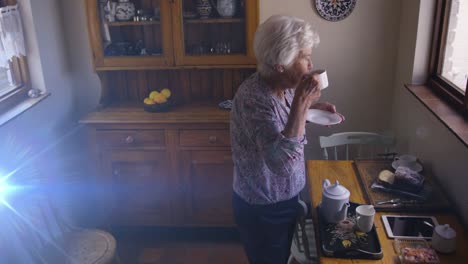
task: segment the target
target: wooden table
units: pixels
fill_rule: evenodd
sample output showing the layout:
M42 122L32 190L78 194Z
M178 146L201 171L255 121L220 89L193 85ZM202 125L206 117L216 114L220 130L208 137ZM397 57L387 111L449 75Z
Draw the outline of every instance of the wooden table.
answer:
M307 163L307 168L309 184L309 190L311 194L312 203L315 217L317 213L315 209L321 200L322 186L322 181L327 178L332 182L337 180L348 189L351 193L350 201L358 203L366 203L365 197L354 169L352 161L309 160ZM468 263L468 234L457 219L455 215L447 213L433 213L440 224L448 224L456 230L457 234L457 249L455 253L445 255L439 253L439 257L442 263L457 264ZM380 260L341 259L325 257L319 253L320 263L395 263L396 258L396 254L393 247L393 239L389 239L386 234L381 218L382 215L389 214L400 214L393 212L388 213L382 212L377 212L375 218L375 225L383 251L384 257ZM316 217L314 220L315 226L317 226ZM317 241L317 246L320 247L319 241ZM403 214L409 215L407 212Z

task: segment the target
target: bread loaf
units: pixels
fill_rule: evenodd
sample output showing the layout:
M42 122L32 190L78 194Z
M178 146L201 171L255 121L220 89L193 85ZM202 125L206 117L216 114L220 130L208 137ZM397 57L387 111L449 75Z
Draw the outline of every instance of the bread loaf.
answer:
M378 178L381 182L385 183L392 184L394 183L395 175L391 171L387 170L382 170L379 174Z

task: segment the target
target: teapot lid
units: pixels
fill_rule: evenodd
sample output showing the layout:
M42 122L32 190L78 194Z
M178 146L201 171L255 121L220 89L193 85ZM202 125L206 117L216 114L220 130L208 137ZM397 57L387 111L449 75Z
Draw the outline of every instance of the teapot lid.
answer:
M456 233L454 229L449 226L448 224L443 224L445 225L439 225L435 227L435 232L445 239L453 239L456 237Z
M335 184L329 186L325 188L324 189L325 193L329 194L331 196L341 196L346 194L350 192L342 185L341 186L337 180L335 183Z

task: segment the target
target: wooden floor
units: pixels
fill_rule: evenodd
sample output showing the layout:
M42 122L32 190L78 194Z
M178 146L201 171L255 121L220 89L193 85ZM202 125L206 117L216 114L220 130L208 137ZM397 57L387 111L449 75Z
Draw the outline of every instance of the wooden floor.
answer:
M187 263L194 264L247 264L248 262L235 229L188 229L120 229L111 231L118 242L118 253L123 264L183 264Z

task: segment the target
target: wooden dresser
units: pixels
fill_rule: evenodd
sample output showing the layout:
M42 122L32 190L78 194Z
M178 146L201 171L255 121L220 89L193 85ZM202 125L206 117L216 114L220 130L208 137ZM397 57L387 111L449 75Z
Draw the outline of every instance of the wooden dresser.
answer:
M183 226L187 225L206 226L228 226L233 224L231 208L232 178L232 165L229 132L229 112L206 103L181 106L167 113L150 113L143 111L141 106L131 104L107 107L86 117L81 121L89 126L90 137L95 159L100 163L100 184L111 188L110 210L112 223L116 225L148 225Z
M150 21L120 21L110 22L106 20L104 8L106 1L94 0L85 0L94 67L101 80L101 104L98 110L89 114L80 121L88 127L91 154L96 170L96 184L103 192L98 198L96 206L105 211L111 226L233 226L231 203L233 166L231 155L229 132L229 111L218 108L218 102L232 98L241 82L255 71L255 61L252 48L253 35L258 24L258 0L237 0L238 10L233 18L221 18L213 8L209 18L185 18L187 11L196 12L196 0L131 0L137 9L160 10L160 17ZM171 99L173 106L166 112L156 113L144 112L142 100L153 90L160 90L167 87L172 91ZM135 54L136 43L145 47L145 52ZM131 53L117 47L133 45ZM221 43L230 49L216 49Z

